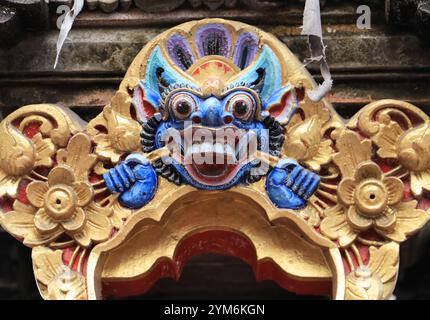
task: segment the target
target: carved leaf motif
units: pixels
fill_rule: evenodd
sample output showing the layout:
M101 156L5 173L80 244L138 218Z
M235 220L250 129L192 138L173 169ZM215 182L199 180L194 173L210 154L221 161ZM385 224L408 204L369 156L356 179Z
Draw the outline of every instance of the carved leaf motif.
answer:
M55 151L55 145L50 141L52 140L47 138L45 139L44 140L40 132L32 138L36 151L36 157L35 166L39 166L50 167L52 164L52 157Z
M430 191L430 170L424 170L426 171L422 171L414 172L415 171L410 172L410 182L412 194L416 197L422 196L421 195L423 191L423 190Z
M97 159L96 155L91 154L92 149L91 140L86 134L82 133L78 133L71 138L66 149L59 150L57 153L57 160L58 164L63 164L67 165L73 169L75 177L77 181L88 181L88 174L90 170L94 165Z
M67 267L65 267L62 273L58 275L55 279L48 284L47 290L47 294L46 298L50 300L86 300L87 298L85 278L80 272L74 271Z
M333 160L339 168L341 172L343 177L353 177L356 167L362 162L367 161L371 159L371 141L367 139L361 141L358 135L354 132L349 130L344 130L340 135L336 142L336 146L339 152L333 156Z
M314 116L317 116L323 126L331 119L331 114L330 110L326 107L322 101L316 103L310 100L308 96L306 95L305 94L305 98L300 104L300 108L302 109L305 116L305 119L308 119Z
M324 165L329 163L332 157L332 154L333 150L331 146L332 145L332 141L327 139L322 141L321 142L319 146L317 154L312 158L307 161L306 162L310 169L315 171L319 171L321 169L321 165Z
M94 167L94 172L99 175L101 176L102 175L108 172L108 171L109 170L104 167L104 163L100 161L99 163L98 161Z
M346 280L346 291L345 298L351 300L367 300L386 299L390 297L394 289L398 270L399 254L399 245L393 242L391 242L378 248L374 247L369 247L370 256L368 266L360 266L355 270L351 271Z
M346 284L345 299L348 300L369 300L369 295L367 291L363 286L359 285L356 284L353 280L349 279L348 278Z
M113 214L110 218L112 223L114 227L118 229L122 228L123 225L125 220L128 219L131 214L132 214L132 210L128 209L124 207L119 203L118 199L115 199L112 205L113 210Z
M21 177L29 173L33 169L36 159L35 149L33 143L13 126L5 121L0 124L0 136L2 137L0 141L0 177L1 183L0 192L0 196L6 194L13 197L16 196L16 192L19 181Z
M115 94L111 101L111 106L114 111L122 115L131 119L130 109L131 99L131 98L127 92L119 90Z
M331 140L326 140L322 141L321 123L316 114L308 119L292 128L289 132L283 146L284 153L288 156L304 163L313 170L319 171L322 164L326 164L331 160Z
M396 224L393 232L389 233L382 233L383 236L389 239L398 242L406 241L406 237L411 235L423 227L425 223L429 220L430 216L428 213L420 209L416 209L417 203L416 199L408 202L403 202L396 206Z
M320 224L321 220L319 211L311 201L305 208L299 211L299 215L306 220L308 224L314 227L318 227Z
M310 158L317 153L319 144L321 140L321 132L320 134L321 127L318 118L314 116L295 126L290 130L288 134L288 138L287 142L283 145L284 152L289 156L297 160L304 160Z
M397 142L403 132L403 130L398 123L390 120L387 124L383 125L378 133L372 139L379 148L376 153L382 158L398 158L397 149Z
M123 91L119 90L112 99L111 104L105 107L102 114L90 122L88 131L94 138L96 145L95 151L99 156L110 160L114 163L118 162L123 153L138 151L140 148L140 134L141 128L138 122L132 118L131 111L131 99L128 93ZM100 131L100 127L105 129Z
M371 271L367 266L361 266L356 269L347 276L346 283L345 299L350 300L378 300L382 298L383 294L383 284L378 276Z
M104 112L105 117L107 121L108 127L108 138L110 141L110 145L118 151L126 152L127 151L135 151L139 149L140 145L140 132L141 128L137 121L135 121L116 112L112 109L106 108Z
M94 137L94 140L97 146L96 147L96 153L101 157L106 159L110 159L113 163L117 163L118 162L120 158L122 153L118 150L117 150L112 146L112 142L107 134L99 134Z
M28 206L16 200L13 205L14 211L8 212L0 215L0 221L2 226L6 231L19 238L25 238L28 233L33 229L34 225L34 218L35 210L32 206Z
M60 230L47 234L40 234L35 228L34 224L35 212L36 212L35 208L29 205L26 205L16 200L13 205L14 210L0 215L0 224L5 230L17 238L22 239L24 244L30 247L33 247L46 244L53 241L61 235L62 231Z
M383 294L382 298L386 299L390 297L393 291L395 286L398 269L399 255L399 244L391 242L378 248L374 247L369 247L370 255L368 266L373 273L379 277L384 286L383 289Z
M131 106L131 99L127 92L118 91L117 92L112 100L111 105L105 108L103 113L107 123L108 136L113 147L119 151L134 151L138 149L140 145L140 141L139 136L141 128L138 122L132 118L130 110Z
M337 205L325 211L324 212L325 217L321 223L320 228L322 234L333 240L338 240L341 247L345 247L349 245L356 239L357 235L355 231L351 228L347 221L345 212L345 208L341 205Z
M404 133L400 138L398 144L398 156L401 164L407 168L412 171L421 171L425 170L430 169L430 121L426 121L425 123Z
M72 271L68 266L64 265L62 258L62 250L53 250L43 247L35 247L32 252L33 267L35 276L38 282L39 290L45 299L58 300L80 300L87 299L85 278L82 274L76 271Z
M21 177L17 177L9 176L3 171L0 168L0 196L3 195L9 195L10 197L14 197L16 196L19 183L20 183Z
M53 251L53 250L43 247L37 247L33 249L32 253L33 267L36 279L41 283L46 286L62 271L64 266L62 258L62 251L60 250Z
M111 233L112 229L112 223L109 217L113 214L113 209L109 207L103 207L93 202L85 208L87 220L82 230L74 235L74 239L83 247L88 247L92 241L98 242L102 242L108 239Z

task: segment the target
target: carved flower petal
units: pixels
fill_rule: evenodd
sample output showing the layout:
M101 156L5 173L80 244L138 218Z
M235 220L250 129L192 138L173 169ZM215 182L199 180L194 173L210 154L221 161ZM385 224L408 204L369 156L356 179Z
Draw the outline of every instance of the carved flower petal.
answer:
M83 228L82 230L75 234L73 236L75 240L76 241L77 241L80 246L84 247L88 247L91 243L91 238L89 232L90 231L86 228Z
M59 229L48 234L42 234L38 232L34 227L26 236L23 243L29 247L33 247L37 246L44 245L53 241L59 237L63 232L61 229Z
M425 170L427 171L413 172L410 173L411 177L411 188L412 194L416 197L422 196L421 195L424 189L430 192L430 170Z
M44 198L49 188L48 184L44 182L36 181L34 181L29 184L27 188L27 192L26 195L31 204L39 208L43 207L44 203Z
M396 207L396 215L397 221L393 232L384 234L383 235L387 238L397 242L401 242L407 239L405 238L411 235L418 230L423 227L425 223L429 220L430 215L426 212L420 209L416 209L417 201L413 200L408 202L404 202L400 204Z
M375 219L375 226L379 229L385 231L392 231L394 228L396 223L396 219L395 210L388 208L384 214Z
M92 187L89 183L85 182L77 182L79 183L75 183L73 188L76 194L77 198L77 202L78 206L83 207L90 203L93 198L94 194L94 191Z
M383 183L387 189L388 195L388 205L393 205L397 204L402 200L404 187L403 183L399 178L391 177L386 177L383 179Z
M373 179L380 180L382 176L382 172L378 165L372 162L368 161L368 162L361 163L357 168L355 175L355 179L357 183L362 181L366 179Z
M34 227L34 214L30 214L26 212L18 211L13 211L0 215L0 219L1 225L7 232L18 238L24 238L30 232L31 232Z
M48 176L48 183L51 187L52 186L56 184L61 184L72 185L74 181L74 177L73 172L69 168L65 166L60 165L52 169Z
M42 234L47 234L51 233L56 230L59 226L58 222L54 221L46 212L43 208L42 208L37 211L37 212L34 218L34 223L37 230Z
M36 209L30 205L26 205L23 203L17 200L15 200L13 204L13 210L17 212L20 212L29 214L33 215L36 213Z
M92 240L97 241L104 241L108 239L113 227L111 221L109 217L112 213L112 209L102 207L94 203L86 209L87 211L88 220L85 227L89 232Z
M391 232L388 233L388 232L382 230L376 229L375 230L376 232L382 236L388 239L399 243L404 241L406 240L406 236L401 232L400 231L395 229Z
M373 223L371 219L368 219L359 214L355 206L351 206L348 210L347 214L346 214L348 222L351 224L354 229L362 231L366 230L371 227Z
M81 208L76 208L76 209L74 213L69 219L61 221L61 224L65 230L74 233L80 231L83 227L86 221L86 215L83 209Z
M338 205L324 212L326 216L322 221L320 227L321 233L326 236L333 240L338 240L340 246L345 247L352 243L356 239L357 235L347 222L344 210L346 210L342 206Z
M354 196L356 185L356 183L354 179L350 178L344 178L339 184L337 192L339 201L343 204L347 206L353 205L354 203Z

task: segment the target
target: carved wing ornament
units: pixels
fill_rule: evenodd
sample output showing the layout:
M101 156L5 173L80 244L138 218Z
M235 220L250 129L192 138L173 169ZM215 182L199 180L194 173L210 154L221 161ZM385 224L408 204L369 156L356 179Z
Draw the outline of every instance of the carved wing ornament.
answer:
M188 259L205 251L233 255L249 263L255 270L257 280L272 279L284 288L302 294L326 295L334 299L389 299L395 287L399 262L399 244L423 227L429 218L430 164L430 118L410 103L393 100L376 101L366 106L347 122L338 116L328 101L312 102L305 93L317 85L292 52L271 35L245 24L219 19L208 19L182 24L165 32L147 44L135 58L112 100L95 119L86 124L67 108L46 104L23 106L0 123L0 221L3 229L32 249L33 269L41 295L46 299L97 299L146 293L156 278L177 276Z

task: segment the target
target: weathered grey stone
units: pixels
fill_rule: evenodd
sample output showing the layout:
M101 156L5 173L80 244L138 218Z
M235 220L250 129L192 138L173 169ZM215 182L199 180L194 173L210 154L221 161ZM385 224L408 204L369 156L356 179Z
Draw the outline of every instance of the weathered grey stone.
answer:
M18 40L19 36L22 32L22 27L21 20L18 14L16 9L8 6L0 5L0 47L5 47L10 45Z
M22 19L24 25L31 27L44 28L48 27L49 21L49 11L48 2L44 0L3 0L5 4L9 5L11 7L15 8Z
M102 10L104 12L109 13L114 11L118 8L119 4L119 0L99 0L99 6Z

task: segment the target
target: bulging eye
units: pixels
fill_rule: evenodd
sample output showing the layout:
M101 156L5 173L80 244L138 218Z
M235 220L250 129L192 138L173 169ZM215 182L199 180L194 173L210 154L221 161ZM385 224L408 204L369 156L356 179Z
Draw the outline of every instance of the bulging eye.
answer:
M170 107L173 113L176 118L182 120L188 118L192 112L196 109L196 103L194 99L188 94L184 93L180 93L171 98Z
M249 95L245 94L241 93L243 94L237 94L233 96L230 100L228 105L229 107L229 111L232 112L235 117L242 120L246 121L250 120L254 113L255 105L254 101Z

